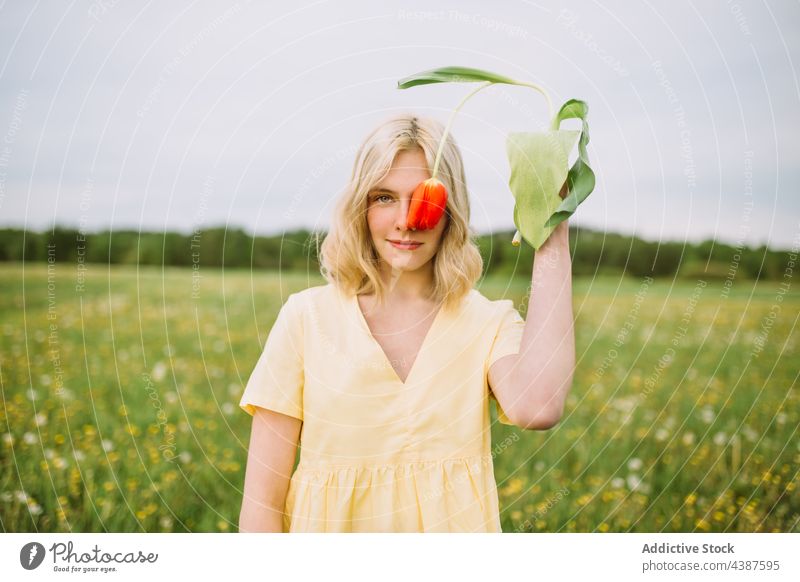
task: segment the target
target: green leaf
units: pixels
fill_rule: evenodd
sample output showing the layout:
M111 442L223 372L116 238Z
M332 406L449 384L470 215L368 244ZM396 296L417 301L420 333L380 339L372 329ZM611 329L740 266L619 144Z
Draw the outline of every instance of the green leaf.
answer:
M551 130L543 132L510 133L506 141L507 153L511 169L509 185L515 198L514 221L524 240L537 250L546 241L555 226L546 226L546 222L560 206L561 198L558 194L567 178L568 156L580 134L578 130Z
M404 89L420 85L449 82L484 82L489 81L495 83L514 84L518 84L518 82L510 78L486 71L478 69L455 66L449 66L413 74L398 81L398 89Z
M561 108L556 116L555 124L558 128L563 120L573 118L582 119L582 130L578 145L579 155L568 174L568 194L555 211L546 221L545 227L554 227L571 216L577 208L589 195L595 187L595 176L588 162L588 155L586 147L589 141L589 135L587 118L588 114L588 105L582 101L573 99L566 102Z

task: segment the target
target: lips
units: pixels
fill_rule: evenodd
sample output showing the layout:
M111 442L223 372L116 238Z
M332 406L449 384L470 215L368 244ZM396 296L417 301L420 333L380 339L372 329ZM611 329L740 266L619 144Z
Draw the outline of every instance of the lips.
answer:
M388 240L393 246L399 249L406 250L413 250L420 247L423 243L416 241Z

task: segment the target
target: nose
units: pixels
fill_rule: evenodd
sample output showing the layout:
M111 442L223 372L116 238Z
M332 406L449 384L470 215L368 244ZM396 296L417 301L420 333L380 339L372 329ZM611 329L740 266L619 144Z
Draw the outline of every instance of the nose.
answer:
M409 230L407 227L407 221L408 213L411 201L411 198L401 198L395 218L395 225L396 229L400 231L404 231ZM416 230L414 229L410 229L411 231Z

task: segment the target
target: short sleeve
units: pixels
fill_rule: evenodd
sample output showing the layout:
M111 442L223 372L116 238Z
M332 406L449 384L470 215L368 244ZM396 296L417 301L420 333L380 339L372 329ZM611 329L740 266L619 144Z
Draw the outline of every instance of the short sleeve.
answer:
M499 359L506 356L519 353L525 324L524 320L515 308L511 300L501 300L496 303L502 304L500 311L500 319L487 362L487 369Z
M524 320L515 308L511 300L502 300L497 302L502 305L500 312L500 320L487 361L487 373L492 364L503 357L519 353L525 324ZM490 390L490 398L495 401L497 407L498 419L502 424L515 425L508 418L494 394Z
M292 293L281 308L268 336L263 350L248 381L239 405L250 415L254 415L256 406L282 413L303 420L304 359L303 354L303 325L298 296Z

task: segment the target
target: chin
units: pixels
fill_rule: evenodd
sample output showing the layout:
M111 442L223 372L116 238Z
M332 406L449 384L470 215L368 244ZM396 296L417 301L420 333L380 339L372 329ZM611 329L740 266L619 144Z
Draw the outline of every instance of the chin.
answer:
M401 271L414 271L424 266L429 261L415 257L405 257L394 255L387 257L383 257L383 262L393 269Z

